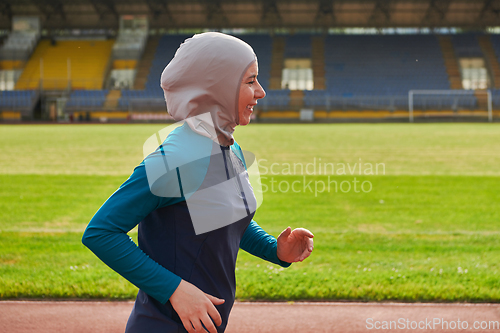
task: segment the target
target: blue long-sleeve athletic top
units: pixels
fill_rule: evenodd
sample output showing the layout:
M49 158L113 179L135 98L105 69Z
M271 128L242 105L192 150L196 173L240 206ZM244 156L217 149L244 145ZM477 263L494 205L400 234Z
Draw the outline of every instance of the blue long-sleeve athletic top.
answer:
M170 197L153 194L146 170L148 162L156 157L166 157L177 159L177 164L181 166L186 146L194 149L212 146L212 141L193 132L185 124L172 132L159 148L134 169L132 174L105 202L90 221L83 235L82 242L90 249L106 264L136 286L142 291L162 304L166 304L182 279L189 279L189 275L183 272L178 262L171 265L166 261L165 265L170 265L170 269L160 264L162 260L156 253L163 253L161 256L174 256L174 253L164 253L180 251L162 241L163 233L175 235L185 231L175 230L163 230L162 228L180 228L180 220L184 219L182 227L190 223L185 215L187 195L183 191L179 168L171 169L170 176L162 178L162 186L180 186L181 196ZM290 264L277 259L277 238L267 234L253 219L243 226L244 233L240 239L235 236L240 248L256 256L287 268ZM127 233L139 223L139 248L132 240ZM245 165L240 148L236 142L226 153L234 154ZM193 170L208 168L207 162L199 162ZM168 224L162 222L174 215L177 222ZM177 236L164 236L165 240L177 241ZM195 240L202 236L189 235ZM203 242L207 242L208 236L204 236ZM153 240L148 245L148 237Z

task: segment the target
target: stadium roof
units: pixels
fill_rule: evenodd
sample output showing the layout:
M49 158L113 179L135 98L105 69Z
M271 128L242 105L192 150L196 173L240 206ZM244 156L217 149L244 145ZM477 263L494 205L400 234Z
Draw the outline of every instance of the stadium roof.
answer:
M286 1L272 0L249 1L244 0L82 0L0 0L0 29L10 29L12 16L41 16L42 27L48 29L73 28L117 28L120 15L139 14L148 15L151 28L184 29L212 28L216 29L231 28L316 28L339 27L444 27L483 28L491 26L500 26L500 0L318 0L308 1L290 0Z

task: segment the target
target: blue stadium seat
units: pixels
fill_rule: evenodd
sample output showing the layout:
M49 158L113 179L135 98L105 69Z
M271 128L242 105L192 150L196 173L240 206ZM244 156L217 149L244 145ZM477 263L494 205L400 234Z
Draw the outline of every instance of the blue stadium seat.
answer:
M290 90L267 90L267 94L265 98L261 101L259 101L259 103L265 110L269 107L271 107L284 108L288 106L290 102Z
M341 107L345 109L352 105L361 108L370 105L374 108L397 109L408 107L408 91L413 90L446 90L450 89L450 85L440 46L437 37L433 35L330 35L325 38L325 53L326 89L331 96L329 105L333 108ZM312 105L321 103L312 101L313 96L306 92L305 105ZM467 96L468 101L462 104L470 105L472 98Z
M441 51L437 38L431 35L332 35L325 38L325 56L326 88L335 96L341 96L347 93L353 96L382 95L407 95L410 89L450 89L448 78ZM366 52L367 48L371 52Z
M68 102L66 103L66 107L73 109L95 109L103 107L109 90L75 90L71 92Z
M15 110L23 111L31 108L34 102L37 95L36 91L32 90L15 90L11 91L0 91L0 109Z
M460 34L452 35L451 39L454 50L457 57L483 57L483 53L478 42L478 34L474 33L467 33L465 34Z
M311 40L312 34L296 34L286 37L284 55L285 58L311 58Z

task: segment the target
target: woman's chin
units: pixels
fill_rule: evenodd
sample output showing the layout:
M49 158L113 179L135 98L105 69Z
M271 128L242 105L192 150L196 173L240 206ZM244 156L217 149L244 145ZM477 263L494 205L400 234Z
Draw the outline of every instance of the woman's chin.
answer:
M241 117L240 122L239 120L239 125L244 126L249 124L251 119L252 112L245 112L244 117Z

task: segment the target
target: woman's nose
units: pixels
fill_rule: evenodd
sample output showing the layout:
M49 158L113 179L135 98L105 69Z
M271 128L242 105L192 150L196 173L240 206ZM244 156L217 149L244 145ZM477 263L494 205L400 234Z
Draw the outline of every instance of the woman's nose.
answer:
M260 84L259 82L258 84L258 88L255 92L255 98L257 99L261 99L265 97L266 95L266 93L263 88Z

